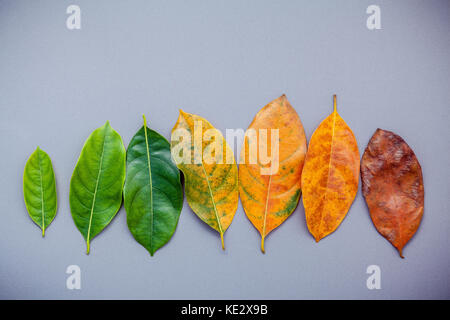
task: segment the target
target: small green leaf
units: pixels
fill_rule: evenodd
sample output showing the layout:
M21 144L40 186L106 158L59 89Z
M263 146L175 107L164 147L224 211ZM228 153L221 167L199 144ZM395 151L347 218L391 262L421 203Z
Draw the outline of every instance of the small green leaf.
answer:
M145 247L152 256L155 252L169 241L175 231L179 218L183 201L183 194L180 179L180 172L171 159L170 144L164 137L147 127L144 115L144 124L131 140L127 150L127 157L126 180L124 188L124 206L127 213L127 221L129 229L138 243Z
M44 238L45 230L55 217L57 209L57 199L55 177L50 156L38 147L30 156L25 166L23 178L23 187L24 199L27 210L31 218L42 230L42 235Z
M114 217L120 208L122 201L122 193L125 177L125 149L120 135L107 123L93 132L86 141L84 145L73 173L70 185L70 206L73 219L76 226L83 236L87 244L87 254L89 254L90 248L90 241L106 227Z

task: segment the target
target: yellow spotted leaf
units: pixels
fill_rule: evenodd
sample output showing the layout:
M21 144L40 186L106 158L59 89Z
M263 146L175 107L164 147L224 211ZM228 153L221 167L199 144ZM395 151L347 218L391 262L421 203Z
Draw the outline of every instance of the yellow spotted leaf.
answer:
M180 111L180 115L172 131L171 148L172 156L179 169L183 172L185 179L185 194L191 208L200 219L220 234L223 250L224 246L223 235L233 220L238 204L238 172L233 152L226 142L220 131L215 128L205 119L199 116Z
M306 220L309 231L314 237L316 242L335 231L345 217L354 199L357 192L359 177L360 158L356 140L352 131L336 111L336 96L334 96L334 111L325 119L321 123L312 135L309 145L302 177L303 202L305 209Z
M246 132L240 158L239 173L239 186L241 201L248 218L261 235L261 249L264 253L264 239L269 233L283 223L296 208L301 194L301 178L307 146L304 129L299 117L284 95L268 104L258 112Z

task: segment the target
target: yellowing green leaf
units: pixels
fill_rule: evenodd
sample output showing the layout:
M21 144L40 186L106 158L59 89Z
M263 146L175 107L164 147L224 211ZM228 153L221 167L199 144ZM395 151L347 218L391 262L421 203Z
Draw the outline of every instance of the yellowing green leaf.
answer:
M180 115L172 131L171 149L173 157L179 169L183 172L185 179L185 192L189 205L199 218L220 234L223 248L224 248L223 234L231 223L238 206L238 172L233 153L220 132L216 129L205 119L199 116L180 111Z

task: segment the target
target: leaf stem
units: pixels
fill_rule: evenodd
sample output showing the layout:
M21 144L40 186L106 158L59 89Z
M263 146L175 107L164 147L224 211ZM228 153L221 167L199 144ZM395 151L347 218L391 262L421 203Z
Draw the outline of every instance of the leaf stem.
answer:
M334 112L338 111L337 110L337 97L335 93L333 96L333 100Z
M221 232L220 235L221 239L222 249L225 250L224 241L223 232Z

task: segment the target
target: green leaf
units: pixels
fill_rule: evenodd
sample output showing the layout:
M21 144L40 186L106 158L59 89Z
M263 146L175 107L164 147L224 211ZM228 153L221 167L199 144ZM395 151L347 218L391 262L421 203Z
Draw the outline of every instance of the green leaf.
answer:
M93 132L86 141L84 145L73 173L70 185L70 205L72 216L76 226L83 236L87 244L87 254L89 254L90 248L90 241L106 227L114 217L120 208L122 200L122 190L125 178L125 149L120 135L107 123Z
M146 248L152 256L160 248L170 240L176 228L182 207L183 195L180 179L180 172L171 159L170 144L164 137L147 127L144 115L144 124L131 140L127 150L127 157L126 180L124 188L124 206L127 213L127 221L129 229L138 243Z
M30 156L25 166L23 178L23 187L24 199L27 210L31 218L42 230L42 236L45 236L45 230L55 217L57 209L57 199L55 177L50 156L38 147Z

